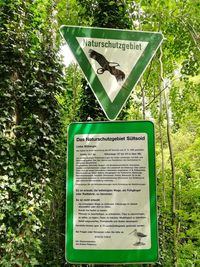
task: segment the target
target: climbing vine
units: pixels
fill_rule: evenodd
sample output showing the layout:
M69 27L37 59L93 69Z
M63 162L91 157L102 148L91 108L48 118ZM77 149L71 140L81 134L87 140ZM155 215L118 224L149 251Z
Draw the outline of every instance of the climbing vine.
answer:
M12 1L8 0L0 3L1 20L0 24L1 30L0 37L2 41L0 45L0 56L1 60L0 69L1 76L0 83L0 145L1 149L0 172L0 188L1 192L0 205L0 231L1 235L0 266L33 266L38 265L39 256L42 252L42 239L47 229L45 221L49 208L51 196L50 186L53 173L51 167L58 158L59 154L56 150L56 141L60 135L61 129L59 114L59 106L54 96L62 90L63 79L62 74L62 67L57 58L56 51L52 48L51 37L47 40L46 28L40 28L41 14L36 12L36 4L31 1ZM48 12L48 10L44 10L44 15Z

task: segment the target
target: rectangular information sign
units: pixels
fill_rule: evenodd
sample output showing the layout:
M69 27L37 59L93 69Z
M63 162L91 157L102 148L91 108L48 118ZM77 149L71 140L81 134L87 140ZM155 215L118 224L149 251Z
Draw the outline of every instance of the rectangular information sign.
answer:
M158 259L158 242L157 229L156 196L155 159L154 130L154 126L152 122L148 121L130 121L128 122L100 122L74 123L69 126L68 137L68 168L67 191L67 211L66 234L66 258L68 262L75 263L144 263L156 262Z

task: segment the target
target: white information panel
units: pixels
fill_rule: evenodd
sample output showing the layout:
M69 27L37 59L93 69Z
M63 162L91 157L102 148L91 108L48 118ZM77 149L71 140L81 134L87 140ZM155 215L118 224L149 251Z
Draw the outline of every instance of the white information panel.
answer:
M124 133L122 134L85 134L75 135L74 140L74 171L73 228L73 245L74 249L115 250L132 250L151 249L150 228L150 212L148 150L148 142L146 133Z

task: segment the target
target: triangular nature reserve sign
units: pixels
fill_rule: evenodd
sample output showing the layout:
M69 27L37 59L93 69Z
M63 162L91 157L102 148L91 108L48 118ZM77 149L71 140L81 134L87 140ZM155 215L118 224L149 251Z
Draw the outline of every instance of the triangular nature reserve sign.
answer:
M147 32L124 30L101 28L82 27L74 26L61 26L60 31L63 36L81 68L97 99L109 120L114 120L117 116L137 83L153 57L163 40L163 34L156 32Z

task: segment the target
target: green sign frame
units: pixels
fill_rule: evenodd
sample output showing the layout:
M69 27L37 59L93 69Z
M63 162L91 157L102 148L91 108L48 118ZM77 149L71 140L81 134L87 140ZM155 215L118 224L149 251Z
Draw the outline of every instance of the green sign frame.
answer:
M154 124L150 121L117 121L113 122L97 122L75 123L70 124L68 131L68 157L67 161L68 163L67 180L66 215L67 213L66 222L66 260L70 263L100 263L105 264L118 263L152 263L158 261L158 241L157 218L156 195L156 184L155 161L155 151L154 128ZM118 249L110 250L102 249L98 250L92 249L75 249L73 244L74 233L73 235L74 227L74 193L75 184L74 186L75 168L75 139L77 135L100 134L132 134L139 134L144 133L147 137L148 171L149 186L150 216L150 241L151 245L149 249L134 249L134 247L130 249Z
M114 29L100 28L83 27L75 26L68 26L62 25L60 31L76 59L86 78L91 87L92 90L104 112L109 120L115 120L118 115L126 102L132 91L144 72L163 40L163 35L159 32L149 32L135 31ZM93 38L97 38L100 40L104 39L109 41L116 40L123 42L129 41L130 42L147 42L148 44L146 48L145 48L136 64L132 66L130 65L131 68L130 73L123 84L120 90L112 102L108 96L108 95L97 74L92 67L91 63L88 59L80 45L77 38L85 38L83 37L92 39ZM129 55L128 62L134 60L134 56Z

